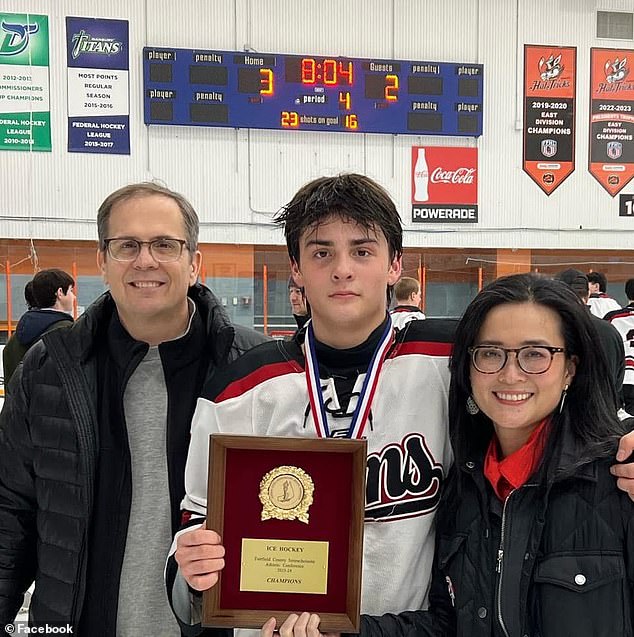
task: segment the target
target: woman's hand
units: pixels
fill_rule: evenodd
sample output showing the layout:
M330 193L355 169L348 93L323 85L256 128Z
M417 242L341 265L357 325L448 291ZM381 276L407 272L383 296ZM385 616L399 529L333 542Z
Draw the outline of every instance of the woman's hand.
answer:
M276 630L276 620L272 617L264 624L261 630L261 637L273 637L274 632L279 632L280 637L340 637L340 633L321 633L319 630L320 619L319 615L305 612L300 615L294 614L289 615L282 625Z

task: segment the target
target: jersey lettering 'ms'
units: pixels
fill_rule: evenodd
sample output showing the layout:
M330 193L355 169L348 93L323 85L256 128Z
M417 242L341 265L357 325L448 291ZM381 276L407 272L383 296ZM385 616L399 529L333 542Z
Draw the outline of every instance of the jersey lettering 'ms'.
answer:
M441 485L443 477L442 465L436 462L427 447L423 436L418 433L407 435L400 444L389 445L378 453L369 454L367 460L366 499L365 520L388 521L423 515L432 512L437 506L440 499Z

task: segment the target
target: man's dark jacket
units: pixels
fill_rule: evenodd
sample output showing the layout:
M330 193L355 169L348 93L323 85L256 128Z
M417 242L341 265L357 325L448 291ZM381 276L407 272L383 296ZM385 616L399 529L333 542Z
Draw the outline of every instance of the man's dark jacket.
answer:
M55 623L78 625L86 592L87 566L95 547L89 543L95 510L96 481L100 471L100 422L97 414L103 413L103 358L111 359L125 356L125 351L110 353L112 324L119 324L114 301L109 293L105 293L68 329L49 332L28 353L9 385L0 421L0 625L12 622L19 608L24 592L34 579L36 587L30 605L30 620L32 624ZM200 349L194 353L172 352L173 356L202 357L204 376L266 339L252 330L232 324L215 296L205 286L195 285L188 292L196 305L202 341ZM180 502L184 494L184 474L191 418L202 378L192 378L173 387L166 376L169 397L167 457L173 528L178 528ZM142 359L148 344L134 342ZM169 341L158 348L170 348Z
M625 493L618 490L609 469L614 459L610 457L582 464L583 451L570 435L565 437L553 463L554 471L542 471L508 496L505 505L497 499L483 473L484 450L452 471L438 514L434 575L430 595L431 613L421 611L362 619L362 636L471 637L632 637L634 633L634 504ZM461 474L462 490L456 491L456 474Z

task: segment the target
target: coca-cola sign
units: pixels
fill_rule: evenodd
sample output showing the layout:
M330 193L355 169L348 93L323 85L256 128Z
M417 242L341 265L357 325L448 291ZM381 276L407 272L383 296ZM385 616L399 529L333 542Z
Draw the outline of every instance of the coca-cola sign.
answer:
M477 148L473 147L417 146L412 148L411 178L412 182L412 223L476 223L478 219L477 192Z
M431 172L431 183L472 184L474 179L475 179L476 169L463 167L453 170L446 170L442 167L438 167Z

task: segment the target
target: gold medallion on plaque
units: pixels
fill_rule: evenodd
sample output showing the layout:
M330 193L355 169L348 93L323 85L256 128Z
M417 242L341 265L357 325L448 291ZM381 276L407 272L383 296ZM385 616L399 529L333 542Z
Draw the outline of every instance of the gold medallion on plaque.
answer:
M259 499L263 505L261 520L271 519L288 520L297 519L307 524L309 520L308 510L313 501L314 484L311 477L303 470L294 466L279 466L265 474L261 481Z

